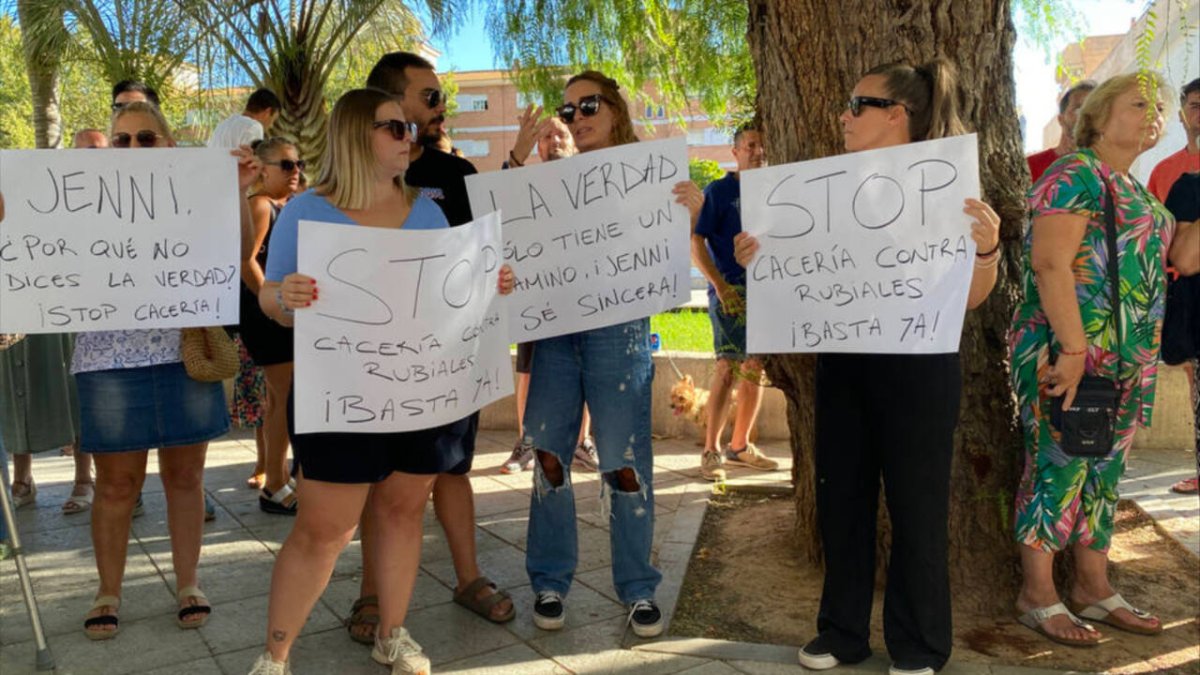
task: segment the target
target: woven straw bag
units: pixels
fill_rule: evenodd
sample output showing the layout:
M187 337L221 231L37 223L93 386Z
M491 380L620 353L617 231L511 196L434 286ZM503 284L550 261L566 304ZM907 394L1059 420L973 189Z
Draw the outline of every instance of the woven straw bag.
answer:
M181 328L182 337L181 354L186 371L190 377L198 381L209 382L219 381L234 377L239 369L239 354L235 344L222 327Z

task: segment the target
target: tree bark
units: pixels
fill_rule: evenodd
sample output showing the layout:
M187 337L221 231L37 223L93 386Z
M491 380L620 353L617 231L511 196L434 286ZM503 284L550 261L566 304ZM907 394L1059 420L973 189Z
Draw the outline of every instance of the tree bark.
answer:
M987 303L967 314L960 348L963 362L963 398L955 445L949 527L951 580L956 604L986 610L1012 607L1018 570L1011 521L1013 495L1020 468L1022 442L1008 377L1006 334L1018 294L1019 254L1029 176L1022 155L1012 75L1012 49L1015 37L1009 0L852 0L834 4L823 0L750 0L749 40L758 84L757 110L772 165L838 154L843 151L839 116L857 80L873 66L898 61L918 64L943 55L959 67L963 122L979 133L980 178L984 198L1003 219L1001 234L1004 251L997 286ZM787 397L796 487L796 539L801 552L815 563L820 561L813 480L813 357L782 355L767 359L768 374ZM881 527L881 548L886 552L886 527Z
M58 78L62 47L65 43L65 28L62 23L62 9L58 3L45 0L18 0L17 6L22 32L23 51L31 88L36 148L56 148L61 146L61 119L57 94ZM38 26L37 31L28 27Z

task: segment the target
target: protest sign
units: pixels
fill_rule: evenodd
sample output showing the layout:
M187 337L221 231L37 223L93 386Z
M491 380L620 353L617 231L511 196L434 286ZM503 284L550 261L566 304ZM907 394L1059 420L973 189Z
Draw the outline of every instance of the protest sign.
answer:
M513 392L506 311L497 289L500 260L500 217L493 213L461 227L436 230L397 230L300 221L298 271L314 278L321 297L310 307L297 310L295 324L295 423L297 432L397 432L430 428L458 420Z
M45 333L237 324L240 275L239 195L235 160L227 150L191 149L157 149L134 152L127 150L45 150L0 152L0 193L5 197L5 218L0 224L0 332Z
M670 192L676 183L689 178L685 138L635 143L522 168L467 176L466 181L473 213L503 212L504 259L514 270L518 283L509 305L511 340L521 342L562 335L647 317L685 303L690 296L690 216Z
M760 251L747 269L747 345L751 353L817 352L936 353L957 352L975 256L969 216L963 213L964 198L979 196L977 141L973 134L742 172L741 203L743 227L760 241Z

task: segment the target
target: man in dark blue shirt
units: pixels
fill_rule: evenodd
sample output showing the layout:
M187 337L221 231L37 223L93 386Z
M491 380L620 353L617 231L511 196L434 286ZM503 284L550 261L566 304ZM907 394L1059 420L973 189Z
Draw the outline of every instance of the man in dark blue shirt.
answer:
M712 324L717 362L707 409L708 416L705 443L701 464L701 475L708 480L725 480L725 461L763 470L775 470L779 464L765 456L748 440L761 403L761 361L746 354L745 305L745 269L734 260L733 238L742 231L740 212L740 186L738 172L765 166L765 153L760 132L751 125L745 125L735 132L732 153L737 163L737 170L710 184L705 190L705 200L691 242L693 261L708 280L709 313ZM722 452L720 442L737 371L737 407L730 446Z

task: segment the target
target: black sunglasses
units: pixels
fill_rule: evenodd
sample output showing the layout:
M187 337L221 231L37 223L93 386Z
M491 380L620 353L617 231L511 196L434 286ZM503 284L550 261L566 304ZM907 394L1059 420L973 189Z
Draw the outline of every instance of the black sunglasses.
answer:
M154 147L161 135L151 130L144 129L138 131L134 134L123 132L113 134L110 140L113 147L120 148L130 148L135 139L139 147Z
M284 172L289 173L297 169L304 171L306 164L305 160L298 160L294 161L289 159L283 159L276 162L262 162L266 165L278 166Z
M874 107L884 109L897 105L905 107L906 111L908 110L907 106L902 102L890 99L864 96L853 96L848 103L848 108L854 117L860 116L863 106Z
M408 140L414 143L417 137L417 123L394 119L374 121L372 125L374 129L387 128L395 140L399 141Z
M423 98L428 108L431 109L437 108L441 103L445 101L445 95L441 90L435 89L426 89L421 92Z
M566 124L572 124L575 118L577 112L583 117L591 117L597 114L603 101L607 103L609 101L600 94L595 94L581 98L578 104L567 103L557 108L556 112L559 118Z

